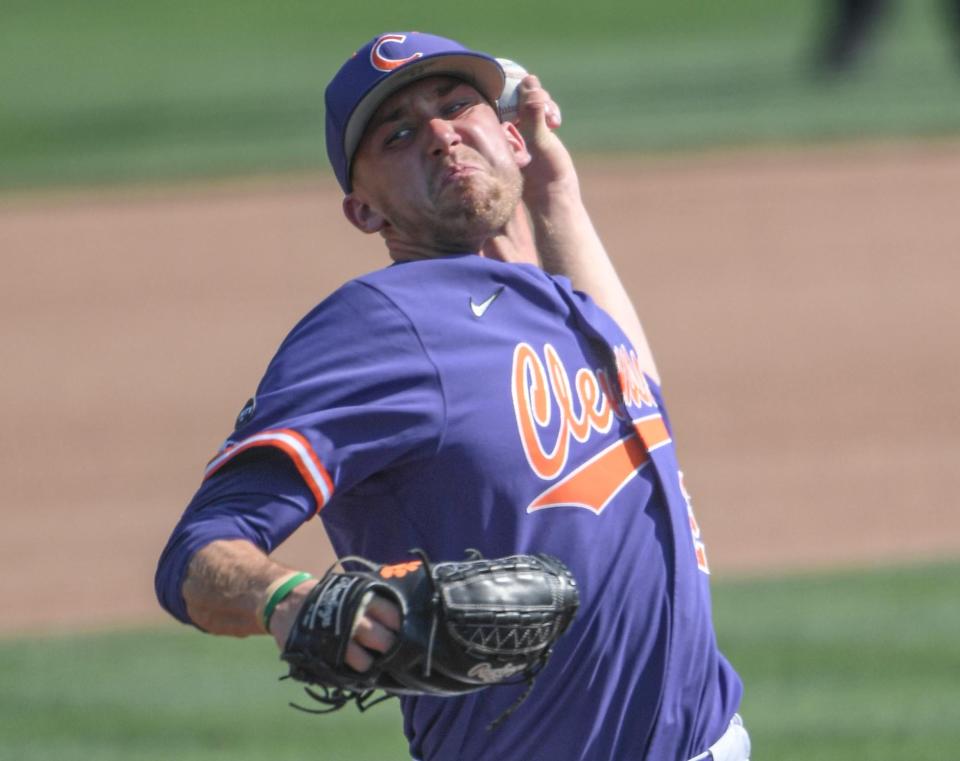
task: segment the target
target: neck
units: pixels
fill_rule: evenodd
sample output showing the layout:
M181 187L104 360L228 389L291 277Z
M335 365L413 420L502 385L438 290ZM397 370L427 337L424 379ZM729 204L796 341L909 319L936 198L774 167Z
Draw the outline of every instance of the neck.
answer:
M475 247L453 246L422 245L406 242L392 241L388 239L387 244L388 253L391 259L396 262L404 262L442 258L450 255L478 253L480 246Z
M394 229L382 231L390 258L396 262L404 262L439 258L450 255L461 254L477 254L487 258L510 263L525 263L538 265L539 261L532 229L523 204L518 204L512 216L503 227L488 237L471 242L446 245L434 242L428 243L412 240L396 234Z
M523 204L518 204L513 214L506 224L498 234L488 239L480 249L480 255L489 258L511 263L524 263L538 265L539 261L532 229Z

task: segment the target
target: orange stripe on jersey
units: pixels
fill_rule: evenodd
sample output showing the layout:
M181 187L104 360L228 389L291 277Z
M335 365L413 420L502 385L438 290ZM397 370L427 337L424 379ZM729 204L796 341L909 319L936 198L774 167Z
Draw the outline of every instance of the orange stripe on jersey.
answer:
M657 413L633 421L634 427L648 452L665 445L671 443L671 437L668 431L661 415Z
M633 421L636 433L627 436L609 446L542 493L527 508L528 513L548 508L563 506L573 506L585 508L600 514L613 497L649 462L648 451L668 444L671 440L661 416L657 414Z
M599 514L610 501L649 459L638 436L632 434L608 447L541 494L528 506L527 512L565 505L582 507Z
M239 454L254 448L267 446L279 449L289 456L316 500L317 512L329 501L335 489L332 480L308 441L296 431L291 429L265 430L229 447L212 459L205 470L204 480L210 477Z

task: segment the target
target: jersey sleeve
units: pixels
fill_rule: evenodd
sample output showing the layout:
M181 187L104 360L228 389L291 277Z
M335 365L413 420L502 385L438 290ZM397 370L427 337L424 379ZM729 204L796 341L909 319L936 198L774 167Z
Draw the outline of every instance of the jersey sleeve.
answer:
M445 406L437 372L405 315L381 292L354 280L321 304L291 332L270 364L254 398L242 410L233 433L206 468L203 482L177 525L161 557L155 579L156 593L163 607L185 623L191 623L182 594L182 584L190 559L199 549L216 540L243 539L269 553L328 502L374 474L410 458L431 457L439 446L445 423Z
M194 496L171 535L161 555L155 576L155 590L161 606L182 622L192 624L182 592L182 587L190 560L199 549L216 540L246 540L268 554L314 514L313 498L290 461L283 453L270 449L258 449L245 456L219 478L206 480Z
M339 492L345 492L373 474L411 459L431 457L439 446L445 423L445 406L439 375L408 318L385 294L363 283L355 280L338 290L295 327L272 360L252 402L244 408L234 432L205 470L205 480L214 479L245 452L266 446L287 455L313 496L318 511Z

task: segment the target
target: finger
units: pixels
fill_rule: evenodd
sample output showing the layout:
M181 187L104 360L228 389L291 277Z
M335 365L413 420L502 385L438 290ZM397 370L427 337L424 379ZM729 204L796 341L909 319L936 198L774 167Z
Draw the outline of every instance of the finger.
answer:
M562 123L562 115L558 104L551 99L547 104L545 113L546 125L551 129L556 129L560 127Z
M346 664L358 672L365 672L372 667L377 653L386 653L397 643L395 633L372 619L365 616L359 619L350 642L348 642L344 657Z
M365 615L392 631L400 631L402 624L402 613L400 608L393 602L385 597L376 594L370 601L365 610Z
M561 125L562 121L561 111L559 106L542 84L536 75L529 75L527 85L525 92L527 97L533 102L542 103L544 108L545 123L548 128L555 129Z
M541 107L549 101L549 95L540 82L539 78L535 75L529 74L522 80L518 86L518 98L520 107Z
M360 673L368 671L372 667L374 659L372 655L363 648L355 643L351 641L347 646L344 658L345 663L351 668Z
M548 129L546 117L549 98L546 92L535 75L529 75L519 84L519 94L518 113L520 117L518 127L526 140L536 142Z
M353 642L369 650L383 653L391 649L396 641L396 633L368 615L364 615L358 621L352 637Z

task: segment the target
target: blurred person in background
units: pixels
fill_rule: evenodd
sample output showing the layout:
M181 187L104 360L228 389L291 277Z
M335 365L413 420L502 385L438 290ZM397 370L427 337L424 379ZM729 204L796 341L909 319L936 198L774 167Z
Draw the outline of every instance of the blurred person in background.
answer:
M890 0L831 0L826 6L825 20L818 40L815 64L819 73L829 76L841 75L853 71L863 58L885 19L889 17L894 5ZM947 21L947 31L952 37L958 64L960 64L960 0L940 0L940 4Z

